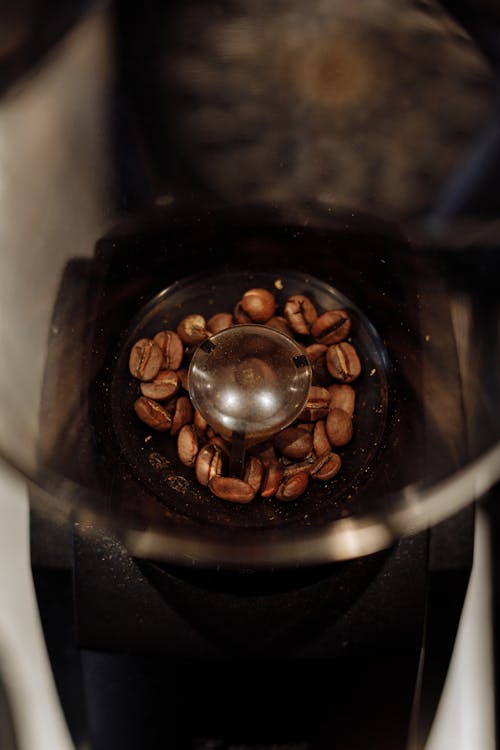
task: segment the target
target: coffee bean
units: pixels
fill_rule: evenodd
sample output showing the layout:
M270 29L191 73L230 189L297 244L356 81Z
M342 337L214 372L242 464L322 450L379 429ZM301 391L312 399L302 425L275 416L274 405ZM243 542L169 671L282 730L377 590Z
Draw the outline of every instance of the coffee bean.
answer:
M351 321L350 317L346 311L340 309L327 311L317 318L311 328L311 334L318 343L329 345L341 342L348 336L351 328Z
M250 455L247 459L243 476L243 480L253 488L256 493L259 491L264 475L264 467L259 458Z
M352 416L354 412L356 395L353 387L347 384L333 384L328 387L328 390L331 396L330 404L330 408L340 408Z
M315 421L323 418L327 416L329 410L330 400L330 395L327 389L319 386L311 386L305 406L300 415L300 420L311 421Z
M334 379L344 382L351 382L357 378L361 372L361 366L359 358L356 351L352 345L347 342L340 342L342 343L332 345L327 349L326 360L328 370Z
M220 499L237 503L245 504L254 499L255 491L251 485L239 479L231 477L216 476L211 477L208 485L213 494Z
M282 316L274 316L267 321L266 325L273 328L278 331L287 335L293 338L293 332L288 324L286 319Z
M278 462L277 456L273 444L267 441L259 445L255 449L258 457L266 468L272 464L277 464Z
M149 398L142 396L134 402L134 409L139 419L153 429L160 431L166 431L170 429L172 420L171 416L164 406Z
M308 472L300 472L288 478L281 483L276 493L276 499L282 501L292 501L297 499L304 493L307 488L309 480L309 476Z
M185 317L179 324L177 328L177 332L182 341L189 346L197 345L207 338L209 334L206 328L206 323L204 317L198 314L193 314Z
M129 359L129 369L132 375L142 381L149 381L156 377L162 365L163 356L159 346L154 341L144 338L136 342L132 348Z
M186 424L180 430L177 437L177 450L179 458L184 465L190 467L194 467L199 446L198 438L194 425Z
M292 330L296 333L302 335L306 335L310 333L311 327L317 318L316 308L309 298L303 295L293 295L286 303L284 309L285 316Z
M195 472L197 480L204 486L208 486L209 482L213 477L222 475L223 467L223 456L222 449L214 443L209 443L201 448L197 456L195 464Z
M229 313L220 312L214 315L207 321L207 327L211 334L215 334L232 326L233 324L233 316Z
M182 369L177 370L177 375L181 384L181 386L184 390L188 391L188 370L184 368L180 368Z
M291 462L288 464L283 466L283 480L298 473L304 472L309 473L317 461L317 457L312 453L303 460L295 462Z
M271 462L265 467L265 471L261 489L261 496L266 498L271 497L275 494L282 481L283 475L283 467L277 462Z
M181 428L192 421L194 413L194 409L189 398L185 396L181 396L176 399L174 412L172 420L171 432L172 436L177 435Z
M252 322L250 317L243 309L241 305L241 299L236 305L233 312L233 316L236 324L248 324Z
M208 427L208 423L198 410L195 410L194 415L193 422L195 426L200 432L204 432Z
M242 311L254 322L259 323L264 323L270 319L274 314L276 307L276 303L274 295L266 289L256 288L245 292L240 302Z
M315 343L310 345L305 348L306 355L311 365L312 371L312 384L315 385L325 387L331 383L331 378L326 365L326 358L327 346L322 344Z
M142 395L160 401L164 401L170 399L176 394L180 387L180 382L176 372L172 371L161 370L151 382L142 382L140 388Z
M315 423L313 437L313 448L316 456L321 456L330 451L331 447L326 430L326 425L324 421L320 420Z
M303 430L298 427L290 427L281 431L274 439L274 445L278 451L288 458L299 460L304 459L312 450L312 435L308 432Z
M339 455L333 452L329 452L324 454L318 458L310 472L310 476L314 479L322 481L326 481L333 478L339 471L341 467L341 459Z
M161 350L163 355L163 362L162 369L167 370L178 370L182 362L184 351L184 346L182 340L176 332L169 330L161 331L155 335L153 340L157 343Z
M349 414L341 409L335 408L330 410L326 422L326 430L330 443L334 446L339 447L345 445L351 440L353 432L352 418Z

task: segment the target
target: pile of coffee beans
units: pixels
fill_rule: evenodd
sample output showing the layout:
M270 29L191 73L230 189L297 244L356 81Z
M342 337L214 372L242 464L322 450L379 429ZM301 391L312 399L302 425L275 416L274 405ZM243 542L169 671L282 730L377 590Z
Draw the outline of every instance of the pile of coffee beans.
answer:
M197 480L220 499L238 503L248 503L257 495L282 501L296 500L304 493L311 479L325 481L334 478L341 468L341 459L335 449L345 446L352 438L356 394L351 384L361 374L361 364L355 348L349 339L353 321L345 309L318 310L310 298L301 294L290 295L280 312L273 292L266 289L256 288L247 290L231 312L218 312L207 320L200 314L188 314L174 330L161 330L151 339L143 338L136 342L130 351L129 366L131 375L140 381L140 395L133 405L137 417L154 430L168 433L176 440L178 457L182 464L193 469ZM187 376L190 359L197 346L212 335L231 326L244 323L257 323L272 327L294 338L301 343L312 367L313 378L307 402L298 419L270 440L253 447L247 454L243 478L228 476L230 445L220 437L193 406L188 393Z

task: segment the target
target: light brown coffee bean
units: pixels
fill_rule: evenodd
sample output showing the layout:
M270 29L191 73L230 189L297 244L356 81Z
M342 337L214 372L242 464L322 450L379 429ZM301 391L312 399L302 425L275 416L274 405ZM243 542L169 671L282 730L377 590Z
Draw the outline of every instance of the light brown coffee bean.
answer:
M207 327L211 334L214 334L231 327L233 324L233 316L229 313L222 312L214 315L207 321Z
M318 343L329 345L341 342L348 336L351 328L351 318L345 310L339 309L328 311L319 316L311 327L311 334Z
M168 411L161 405L152 399L142 396L134 402L134 409L139 419L153 429L160 431L166 431L170 429L172 419Z
M184 346L182 341L178 334L174 331L168 330L158 332L155 336L153 340L157 343L161 350L163 355L163 362L162 369L167 370L172 370L177 371L180 367L182 362L184 351Z
M282 481L283 475L283 467L277 462L270 462L265 468L264 476L260 492L261 496L266 498L271 497L275 494Z
M290 297L285 304L284 313L287 321L294 332L301 335L306 335L310 333L311 327L317 318L317 312L315 306L309 298L303 295L298 294Z
M330 408L340 408L352 416L354 412L356 395L354 388L347 384L333 384L328 387L328 390L331 396L330 404Z
M152 340L144 338L137 341L131 349L129 360L129 370L132 375L142 381L149 381L156 377L162 365L163 356L159 346Z
M242 480L236 478L219 476L216 475L211 478L208 485L213 494L220 499L237 503L245 504L253 500L255 493L254 489L247 483Z
M329 452L331 448L326 429L325 421L321 420L315 423L313 437L313 448L316 456L321 456L327 452Z
M355 348L347 342L342 342L329 347L326 355L326 359L328 370L334 379L344 382L351 382L357 378L361 372L361 364Z
M190 423L193 419L194 413L194 409L190 400L187 396L181 396L175 400L175 408L172 419L171 433L174 437L185 424Z
M241 305L241 299L236 305L234 309L233 314L234 320L236 324L247 324L252 322L250 317L243 309Z
M349 414L341 409L335 408L330 410L326 422L326 431L331 444L334 446L339 447L345 445L351 440L353 432L352 418Z
M140 386L140 390L143 396L154 399L158 401L165 401L171 398L176 394L180 387L180 382L175 371L171 371L161 370L153 380L148 382L142 382Z
M259 458L250 455L247 459L244 472L243 480L253 488L256 494L259 490L264 476L264 467Z
M292 501L297 499L304 493L307 488L309 480L309 476L308 472L300 472L284 480L280 485L276 493L276 499L282 501Z
M276 307L276 301L274 295L268 290L260 288L254 288L246 291L242 297L240 303L243 311L253 322L260 323L264 323L270 319L274 314Z
M288 458L296 460L304 459L312 450L312 436L309 432L305 431L298 427L289 427L281 431L274 439L274 445L278 451Z
M327 389L319 386L311 386L305 407L301 413L299 419L306 421L316 421L327 416L329 410L330 400L330 395Z
M196 430L192 424L185 424L180 430L177 437L177 450L179 458L184 465L190 467L194 466L198 452L199 447L198 436Z
M273 328L278 331L291 337L293 337L293 332L287 322L286 318L282 316L274 316L266 322L266 325Z
M333 478L339 472L342 463L339 455L333 452L329 452L324 454L318 458L310 472L310 476L314 479L322 481L326 481Z
M192 314L185 317L179 324L177 328L177 332L182 341L189 346L194 346L200 343L208 337L209 333L206 328L206 322L203 316L198 314Z
M197 456L195 464L195 472L197 480L204 486L208 486L210 480L215 476L221 476L223 472L223 456L222 449L214 443L209 443L201 448Z

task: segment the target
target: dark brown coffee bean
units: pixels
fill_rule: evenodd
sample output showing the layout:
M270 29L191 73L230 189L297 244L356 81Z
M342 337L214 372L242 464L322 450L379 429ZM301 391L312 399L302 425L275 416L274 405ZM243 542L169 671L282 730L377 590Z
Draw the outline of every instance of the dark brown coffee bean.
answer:
M264 323L270 319L274 314L276 307L276 301L274 295L266 289L256 288L245 292L240 302L242 311L254 322L259 323Z
M309 480L309 476L308 472L301 472L289 477L281 483L276 493L276 499L282 501L292 501L297 499L304 493L307 488Z
M350 317L346 311L340 309L327 311L317 318L311 328L311 334L318 343L329 345L341 342L348 336L351 328L351 321Z
M177 374L182 388L187 391L188 391L188 370L184 368L177 370Z
M264 476L264 467L260 459L255 456L249 456L246 462L243 480L253 488L256 494L259 490Z
M229 313L220 312L214 315L207 321L207 327L211 334L215 334L232 326L233 324L233 316Z
M261 489L261 496L266 498L271 497L275 494L282 481L283 475L283 468L279 463L275 462L276 463L271 462L268 466L265 467L265 471Z
M161 331L155 335L153 340L157 343L161 350L163 355L163 362L162 369L167 370L178 370L182 362L184 351L184 346L182 340L176 332L169 330Z
M209 482L213 477L222 475L223 471L223 456L222 449L214 443L209 443L201 448L197 456L195 464L195 471L197 480L204 486L208 486Z
M160 401L164 401L170 399L176 394L180 387L180 382L175 371L171 371L161 370L153 380L149 382L142 382L140 388L142 395Z
M278 331L287 335L293 338L293 332L287 322L286 318L279 316L274 316L266 322L266 325L273 328Z
M177 328L177 332L182 341L189 346L197 345L207 338L209 334L206 328L206 323L204 317L198 314L193 314L185 317L180 323Z
M258 457L266 468L271 464L277 464L278 462L277 456L274 448L272 443L266 442L259 445L254 449Z
M341 459L339 455L330 451L319 457L310 471L310 476L315 479L322 481L326 481L333 478L339 471L341 467Z
M174 412L172 420L171 432L172 436L176 435L184 425L190 423L193 419L194 413L194 409L189 398L185 396L181 396L176 399Z
M329 410L330 400L330 395L327 389L317 386L311 386L308 396L306 404L300 415L300 419L306 421L315 421L323 418L327 416Z
M243 309L241 305L241 299L236 305L234 309L233 314L234 320L236 324L247 324L253 322L249 316Z
M160 431L166 431L170 429L172 419L168 411L161 405L152 399L142 396L134 402L134 409L139 419L153 429Z
M142 381L149 381L156 377L162 365L163 356L159 346L152 340L144 338L136 342L132 348L129 359L129 369L132 375Z
M309 298L303 295L293 295L286 303L284 309L285 316L290 326L295 333L302 335L306 335L310 333L311 327L317 318L316 308Z
M342 342L329 347L326 355L326 359L328 370L334 379L344 382L351 382L357 378L361 372L361 366L359 358L356 351L352 345L347 342Z
M338 408L330 409L326 422L326 429L329 440L332 445L338 447L345 445L351 440L353 432L352 418L348 413Z
M330 408L340 408L352 416L354 412L356 394L354 388L347 384L333 384L328 387L328 390L331 396Z
M216 475L209 480L209 488L216 497L231 502L245 504L253 500L255 493L254 489L247 483L239 479L231 477L225 477Z
M313 448L316 456L321 456L327 452L329 452L331 448L326 429L325 421L321 420L315 423L313 437Z
M274 439L274 445L278 451L288 458L296 460L304 459L312 450L312 435L308 432L303 430L298 427L290 427L281 431Z
M312 468L315 464L317 458L312 452L307 458L302 461L292 462L287 465L283 465L283 480L298 473L305 472L307 473L311 471Z
M298 422L293 426L299 427L299 428L308 432L311 433L314 431L314 426L315 426L313 422Z
M177 438L177 450L179 458L184 465L190 467L194 466L199 447L198 436L196 430L193 425L187 424L180 429Z
M195 410L193 420L194 424L200 432L206 431L208 427L208 423L198 410Z
M315 343L310 345L305 348L306 355L311 365L312 371L312 384L318 386L327 387L331 382L331 378L326 365L326 352L328 347L325 345Z

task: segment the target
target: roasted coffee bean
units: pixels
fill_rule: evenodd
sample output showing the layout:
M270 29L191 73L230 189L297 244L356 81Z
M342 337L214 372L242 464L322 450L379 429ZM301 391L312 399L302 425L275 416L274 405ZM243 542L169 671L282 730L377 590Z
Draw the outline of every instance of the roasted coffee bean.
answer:
M298 427L290 427L281 431L274 439L274 445L278 451L288 458L296 460L303 460L312 450L312 436L309 432L305 431Z
M331 396L330 404L330 408L338 408L342 409L352 417L355 407L355 400L356 396L354 388L347 384L333 384L328 387L328 390Z
M157 343L161 350L163 355L163 362L162 369L167 370L178 370L182 362L184 351L184 346L182 340L176 332L169 330L159 332L155 335L153 340Z
M149 381L156 377L162 365L163 355L159 346L152 340L144 338L136 342L132 348L129 359L129 369L132 375L142 381Z
M314 429L314 422L298 422L293 426L300 427L300 429L304 430L310 433L313 433Z
M276 301L274 295L266 289L256 288L246 291L241 299L240 304L243 311L253 322L260 323L264 323L270 319L274 314L276 307Z
M304 472L309 473L317 460L317 458L312 452L307 458L302 461L292 462L288 464L283 466L283 480L298 473Z
M236 305L234 309L233 314L234 320L236 324L247 324L252 322L250 317L243 309L241 305L241 299Z
M271 497L275 494L282 481L283 475L283 467L277 462L270 462L265 468L264 476L261 488L261 496L266 498Z
M328 370L334 379L344 382L351 382L357 378L361 372L361 366L359 358L356 351L352 345L347 342L343 342L330 346L327 351L326 359Z
M292 501L297 499L304 493L307 488L309 480L309 476L308 472L300 472L284 480L280 485L276 493L276 499L282 501Z
M233 316L229 313L220 312L214 315L207 321L207 327L211 334L215 334L232 326L233 324Z
M187 396L181 396L176 399L174 413L172 419L171 433L173 437L178 433L183 426L189 423L193 420L194 413L194 409L190 400Z
M271 464L275 464L278 463L276 452L272 443L266 441L266 442L259 445L255 449L258 457L266 468Z
M185 317L180 323L177 328L177 332L182 341L189 346L197 345L207 338L209 334L206 328L206 323L204 317L198 314L193 314Z
M195 410L194 415L193 421L198 430L202 432L206 431L208 427L208 423L198 410Z
M181 384L181 386L184 390L188 391L188 370L184 368L177 370L177 375Z
M213 494L220 499L237 503L245 504L254 499L255 491L252 486L242 480L236 478L219 476L216 475L211 478L208 485Z
M142 396L134 402L134 409L139 419L153 429L160 431L166 431L170 429L172 420L171 416L164 406L149 398Z
M351 328L351 318L345 310L339 309L327 311L317 318L311 328L311 334L318 343L329 345L341 342L348 336Z
M313 449L317 457L320 456L331 450L331 445L327 434L325 421L321 420L315 423L313 437Z
M247 459L243 476L243 480L253 488L256 493L259 491L264 475L264 467L259 458L250 455Z
M153 380L148 382L141 382L140 389L142 395L159 401L165 401L171 398L176 394L180 387L180 382L176 372L172 371L161 370Z
M194 426L190 424L185 424L180 430L177 437L177 450L179 458L184 465L190 467L194 466L199 447L198 435Z
M310 474L311 477L318 480L325 481L333 478L339 471L341 467L341 459L339 455L333 452L328 452L319 457L311 469Z
M330 395L327 389L319 386L311 386L308 396L306 404L300 415L300 419L306 421L315 421L323 418L327 416L329 410L330 400Z
M195 471L197 480L204 486L208 486L209 482L213 477L222 475L223 469L223 456L222 449L216 443L209 443L201 448L197 456L195 464Z
M326 387L331 383L331 378L326 365L326 358L327 346L322 344L315 343L310 345L305 348L305 352L312 369L312 384L317 386Z
M289 298L285 305L284 310L285 316L292 330L296 333L302 335L306 335L310 333L311 327L317 318L317 312L315 306L309 298L303 295L298 294Z
M293 338L293 332L288 324L286 318L279 316L274 316L266 322L266 325L275 329Z
M351 440L353 432L352 418L349 414L341 409L335 408L330 410L326 422L326 430L330 443L334 446L339 447L345 445Z

